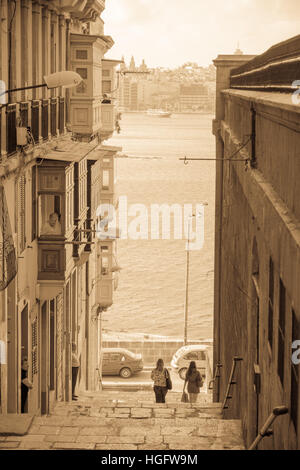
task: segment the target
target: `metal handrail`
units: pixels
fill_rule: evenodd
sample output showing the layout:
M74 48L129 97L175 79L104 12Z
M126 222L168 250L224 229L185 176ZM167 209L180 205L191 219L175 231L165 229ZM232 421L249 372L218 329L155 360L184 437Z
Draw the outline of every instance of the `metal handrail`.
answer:
M215 383L216 379L220 378L220 373L219 375L220 369L221 367L222 369L222 365L221 363L217 363L216 365L215 372L213 379L209 381L209 383L208 390L212 390L214 388L210 385L214 383Z
M231 371L227 387L225 396L222 407L222 410L227 409L228 409L227 402L230 399L232 399L232 396L230 394L231 387L232 385L236 385L237 382L234 379L234 375L236 367L237 362L239 362L243 360L243 358L237 356L233 358Z
M285 406L279 406L274 408L272 412L261 429L258 435L254 441L251 445L248 450L255 450L258 445L263 438L266 437L273 435L273 430L270 429L270 427L276 419L279 416L284 415L288 413L288 408Z

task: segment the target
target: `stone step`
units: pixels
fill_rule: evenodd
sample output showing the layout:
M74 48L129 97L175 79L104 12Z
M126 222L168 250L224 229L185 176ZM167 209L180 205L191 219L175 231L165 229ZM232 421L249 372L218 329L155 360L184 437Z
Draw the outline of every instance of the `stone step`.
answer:
M0 443L0 448L37 449L86 449L109 450L169 450L218 450L232 449L243 450L242 430L240 421L225 421L220 419L190 420L186 425L186 420L167 422L161 419L149 419L144 421L112 419L96 420L91 417L85 418L60 419L53 417L37 418L28 435L23 437L19 436L3 437Z
M199 404L182 403L178 400L182 394L170 393L167 397L167 404L158 404L153 402L153 393L143 392L133 393L94 393L88 392L81 395L79 401L57 403L50 416L35 417L27 435L23 436L0 436L0 449L66 449L127 450L207 450L244 449L241 422L236 420L225 422L222 418L222 404L205 400L212 398L203 393L199 398Z

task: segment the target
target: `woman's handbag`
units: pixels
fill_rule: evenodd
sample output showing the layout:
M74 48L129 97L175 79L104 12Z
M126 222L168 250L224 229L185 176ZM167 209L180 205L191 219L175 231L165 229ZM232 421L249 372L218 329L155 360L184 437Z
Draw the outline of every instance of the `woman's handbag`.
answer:
M181 399L181 402L186 403L188 403L189 402L188 395L185 391L183 391Z
M170 375L167 369L165 369L165 373L166 383L167 390L172 390L172 382L170 376Z
M204 384L203 378L201 374L199 374L200 376L199 384L199 388L202 388Z

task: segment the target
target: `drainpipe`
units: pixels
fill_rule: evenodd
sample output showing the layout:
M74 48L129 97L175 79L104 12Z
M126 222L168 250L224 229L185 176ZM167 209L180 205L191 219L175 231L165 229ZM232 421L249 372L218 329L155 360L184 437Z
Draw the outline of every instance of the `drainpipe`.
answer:
M70 65L70 24L71 20L70 19L66 19L66 70L71 70ZM66 126L68 130L70 126L69 122L70 108L70 93L67 87L66 90Z

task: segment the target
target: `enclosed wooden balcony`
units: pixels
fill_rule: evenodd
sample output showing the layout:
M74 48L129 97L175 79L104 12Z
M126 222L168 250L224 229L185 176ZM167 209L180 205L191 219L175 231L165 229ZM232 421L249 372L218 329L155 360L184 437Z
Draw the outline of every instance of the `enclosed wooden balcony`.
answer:
M101 106L101 120L102 124L100 132L102 140L103 139L108 139L113 133L115 129L116 121L116 109L114 104L106 104L102 103Z

